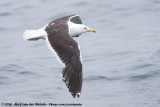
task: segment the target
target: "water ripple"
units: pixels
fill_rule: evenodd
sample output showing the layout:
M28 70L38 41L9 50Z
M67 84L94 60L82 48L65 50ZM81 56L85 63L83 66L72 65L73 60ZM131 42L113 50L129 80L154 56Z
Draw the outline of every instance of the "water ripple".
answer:
M8 77L0 76L0 80L8 79Z
M96 60L96 58L84 58L83 60L86 62L92 62Z
M88 4L88 2L82 1L77 3L76 3L72 6L84 6Z
M153 0L152 3L159 4L160 4L160 1L158 0Z
M5 82L7 82L9 78L4 76L0 76L0 85L8 84Z
M21 71L23 72L19 72L18 74L23 75L31 75L35 73L28 71Z
M13 72L18 71L23 68L18 65L14 64L8 64L6 65L1 67L0 70L3 71Z
M7 2L9 3L0 4L0 8L1 7L11 6L13 4L11 3Z
M0 13L0 16L8 16L12 14L8 12L2 12L4 13Z
M110 81L119 80L119 78L110 78L103 76L99 76L91 75L93 76L89 76L85 78L84 77L84 81Z
M140 69L148 67L155 65L153 64L143 64L141 65L135 66L131 69L134 70Z
M5 28L4 27L0 27L0 31L5 30Z
M129 77L130 79L130 81L132 81L136 82L144 80L152 77L154 75L148 74L144 74L142 75L137 75Z
M136 82L145 80L153 78L160 75L160 70L156 70L154 71L150 71L149 73L138 75L131 76L129 77L129 81Z
M1 85L6 84L6 83L1 81L0 84Z

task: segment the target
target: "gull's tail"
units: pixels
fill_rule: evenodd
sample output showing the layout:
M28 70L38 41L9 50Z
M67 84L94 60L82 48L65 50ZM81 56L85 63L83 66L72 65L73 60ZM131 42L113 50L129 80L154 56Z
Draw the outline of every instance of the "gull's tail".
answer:
M44 39L46 35L47 35L45 29L44 31L44 26L43 28L36 30L26 30L23 35L23 39L33 41L31 40L36 40L44 38L42 39Z

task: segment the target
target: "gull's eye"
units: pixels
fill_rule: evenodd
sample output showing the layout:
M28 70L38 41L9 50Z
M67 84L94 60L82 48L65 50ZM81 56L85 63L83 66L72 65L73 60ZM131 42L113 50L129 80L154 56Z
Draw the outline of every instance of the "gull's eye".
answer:
M87 29L85 26L84 29Z

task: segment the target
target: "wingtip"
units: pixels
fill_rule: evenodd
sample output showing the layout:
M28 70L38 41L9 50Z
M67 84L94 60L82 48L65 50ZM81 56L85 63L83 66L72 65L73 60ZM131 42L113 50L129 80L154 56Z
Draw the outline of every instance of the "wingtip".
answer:
M76 98L76 95L78 99L80 97L80 93L72 93L73 98Z
M83 81L82 76L83 76L82 73L82 66L80 60L78 64L80 64L75 66L79 68L75 69L74 66L76 65L71 65L69 64L65 67L63 68L62 73L62 80L65 82L66 86L73 97L73 98L77 98L75 97L79 98L80 96L82 85L82 79ZM71 62L71 64L75 62L76 61L72 60L74 62Z
M77 93L77 97L79 98L81 93Z

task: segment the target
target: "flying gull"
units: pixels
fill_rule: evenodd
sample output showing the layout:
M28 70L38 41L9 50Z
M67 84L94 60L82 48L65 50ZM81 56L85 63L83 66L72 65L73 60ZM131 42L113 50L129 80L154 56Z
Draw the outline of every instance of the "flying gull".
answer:
M42 28L37 30L26 30L23 35L23 38L30 41L41 39L46 39L47 44L50 49L54 54L59 62L63 64L64 66L63 70L62 71L62 78L66 85L69 90L74 98L77 96L78 97L79 97L81 92L82 86L83 77L82 70L82 61L80 52L80 48L78 44L73 38L74 37L79 37L82 33L89 32L93 32L95 33L96 31L83 24L82 23L82 22L79 15L68 15L70 16L65 16L54 20Z

